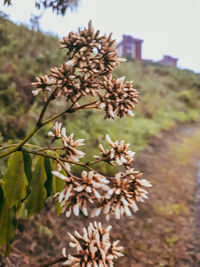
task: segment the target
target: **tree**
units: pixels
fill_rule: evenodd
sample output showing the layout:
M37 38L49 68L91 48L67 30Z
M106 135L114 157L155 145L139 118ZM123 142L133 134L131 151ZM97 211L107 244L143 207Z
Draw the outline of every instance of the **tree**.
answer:
M73 10L74 9L77 7L80 1L81 0L35 0L35 7L39 9L43 7L44 9L49 8L50 8L55 12L58 14L65 15L66 11L69 9ZM8 5L9 7L12 3L12 0L4 0L4 5Z

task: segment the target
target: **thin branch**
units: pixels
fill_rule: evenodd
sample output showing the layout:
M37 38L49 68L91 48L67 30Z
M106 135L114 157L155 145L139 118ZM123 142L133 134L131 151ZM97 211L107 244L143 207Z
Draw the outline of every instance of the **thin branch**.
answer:
M39 129L45 125L45 124L42 123L43 118L46 111L48 105L52 99L52 97L56 89L50 94L50 95L41 112L37 123L35 128L18 144L13 148L10 150L6 152L1 154L0 157L1 158L5 157L19 150Z
M41 152L37 150L32 150L25 148L21 148L21 151L23 151L27 152L31 154L47 157L57 161L59 161L57 160L61 161L76 165L80 166L92 171L97 172L97 171L90 167L86 164L79 162L68 160L63 158L59 158L55 156L42 152Z
M8 156L8 155L13 153L17 151L17 150L21 150L20 149L34 134L42 127L36 126L20 143L10 150L4 153L0 154L0 158L2 158Z
M77 178L79 177L75 177L71 172L67 170L65 166L62 162L61 160L57 159L57 161L68 175L71 177Z
M100 158L100 159L95 160L87 163L87 165L91 165L104 161L104 162L108 159L104 158Z
M3 150L13 147L18 145L20 143L15 143L17 144L13 144L5 146L0 147L0 151ZM31 147L40 149L40 147L35 145L29 144L25 143L27 144L23 144L26 146L30 146Z
M49 150L50 151L62 150L65 148L63 147L58 147L56 148L40 148L36 151L45 151Z
M95 106L90 106L82 108L85 110L88 109L93 109L97 107Z
M38 146L27 143L23 145L28 146L38 149L40 149L40 147Z
M42 121L48 106L51 101L54 94L57 88L55 88L49 96L46 102L45 103L45 104L40 114L37 124L38 125L40 126L42 123Z
M80 106L75 108L71 109L72 112L74 112L80 109L85 109L85 108L97 103L97 99L96 101L91 102Z
M66 113L72 113L80 109L86 109L88 106L88 108L97 102L97 100L81 106L75 108L71 108L71 106L65 110L57 114L44 122L42 122L42 121L48 105L50 102L55 90L54 90L49 97L42 110L36 126L19 144L15 146L10 150L4 153L0 154L0 158L6 157L7 156L21 149L24 144L41 128L45 125L57 118Z
M79 101L82 96L83 95L79 95L78 97L71 105L68 109L72 109L77 102Z
M50 118L43 123L43 125L45 125L61 116L62 115L66 113L73 113L78 110L82 109L86 109L86 107L88 107L96 103L98 101L94 101L87 104L83 105L82 105L78 107L74 108L72 108L73 106L72 104L70 107L63 111ZM92 108L94 108L93 106Z
M42 124L45 125L54 120L61 116L67 112L67 110L65 110L63 111L48 119Z
M9 145L0 147L0 151L13 147L17 145L18 144L13 144Z

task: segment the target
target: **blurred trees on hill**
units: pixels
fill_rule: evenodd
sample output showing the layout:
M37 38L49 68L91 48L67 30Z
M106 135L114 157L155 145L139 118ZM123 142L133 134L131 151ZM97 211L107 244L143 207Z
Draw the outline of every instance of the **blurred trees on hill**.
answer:
M66 11L69 9L73 10L74 9L78 7L80 0L35 0L35 4L36 8L41 9L39 8L43 8L45 9L50 8L58 14L65 15ZM12 0L4 0L4 5L8 5L9 7L12 3Z
M0 107L1 105L0 129L5 141L11 138L21 138L24 136L25 126L30 106L34 103L34 99L32 95L30 82L33 81L36 75L44 74L44 73L48 68L60 63L63 57L62 52L59 47L56 37L44 34L39 31L31 31L26 27L22 25L16 25L6 19L5 15L1 13L0 16L0 58L1 62L0 67Z

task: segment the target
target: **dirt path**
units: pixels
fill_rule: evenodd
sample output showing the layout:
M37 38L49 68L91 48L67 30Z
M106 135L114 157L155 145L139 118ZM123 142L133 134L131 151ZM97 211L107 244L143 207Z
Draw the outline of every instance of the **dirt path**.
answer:
M113 238L121 240L122 245L126 248L125 252L125 256L115 265L119 267L131 267L166 266L195 267L200 266L200 251L197 236L197 223L195 205L199 200L195 197L196 191L198 163L200 159L200 124L196 124L180 125L173 129L162 133L162 137L154 137L145 151L139 155L135 163L135 168L144 172L144 177L152 182L153 186L149 193L150 199L144 204L140 204L140 210L135 216L126 218L119 221L113 220L109 223L114 227ZM67 231L73 232L74 230L79 229L88 224L90 220L84 217L74 218L67 219L63 214L56 218L54 207L47 211L43 211L42 216L38 215L28 222L22 222L19 228L17 237L13 244L13 251L10 256L1 266L34 266L44 261L57 258L61 256L61 249L67 245L68 240ZM104 221L103 217L98 219Z

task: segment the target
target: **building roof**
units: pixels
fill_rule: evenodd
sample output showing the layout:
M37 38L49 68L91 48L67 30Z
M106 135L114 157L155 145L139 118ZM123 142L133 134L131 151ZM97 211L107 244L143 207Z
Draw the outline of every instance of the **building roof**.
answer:
M173 57L169 55L163 55L163 58L168 58L174 60L178 60L178 58Z
M123 41L126 40L126 42L142 43L143 41L143 40L135 38L129 35L123 35L123 40L122 41L118 43L117 47L120 47L118 46L122 45Z
M129 35L123 35L123 39L127 39L126 40L131 42L132 40L132 42L141 43L143 42L143 40L135 38Z

